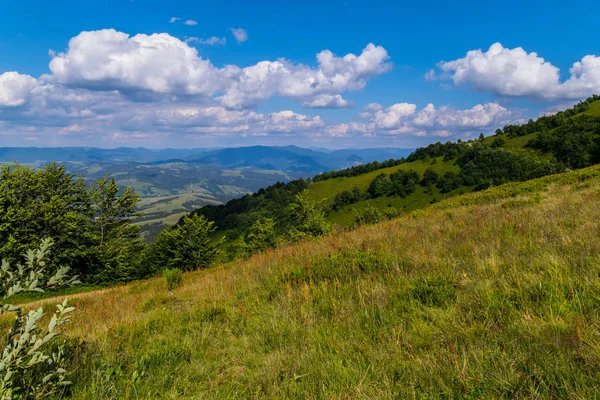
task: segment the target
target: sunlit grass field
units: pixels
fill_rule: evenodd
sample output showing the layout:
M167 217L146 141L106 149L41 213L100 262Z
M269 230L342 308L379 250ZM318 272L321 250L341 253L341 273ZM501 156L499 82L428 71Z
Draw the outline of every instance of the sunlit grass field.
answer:
M600 166L522 183L515 183L448 199L384 223L273 250L242 261L184 275L183 286L169 294L163 280L157 278L99 292L79 294L72 302L77 308L72 323L65 329L74 350L73 399L323 398L344 399L399 398L432 399L517 398L553 398L590 399L600 397Z
M402 164L392 167L377 170L353 177L341 177L317 182L309 186L309 192L312 198L318 201L325 200L325 204L332 204L334 200L335 195L346 190L352 190L352 188L357 187L363 191L367 190L372 180L377 176L384 173L389 175L400 170L415 170L422 176L425 170L430 167L437 171L441 175L448 171L459 173L459 167L455 166L453 162L443 163L443 157L438 157L432 165L432 160L422 161L421 160L409 163Z

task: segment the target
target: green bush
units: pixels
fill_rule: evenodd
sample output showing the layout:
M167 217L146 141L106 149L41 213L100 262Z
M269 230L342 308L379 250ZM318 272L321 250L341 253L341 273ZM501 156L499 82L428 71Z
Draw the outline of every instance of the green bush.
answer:
M182 270L177 268L171 268L173 269L166 268L168 269L163 270L163 275L166 281L168 290L171 291L181 285L183 277L182 274Z
M369 205L362 210L354 210L353 213L354 223L354 227L358 227L367 224L374 224L378 223L382 221L386 218L384 214L379 210L371 205Z
M3 258L0 268L0 308L3 313L8 312L16 314L13 323L2 343L3 348L0 352L0 396L1 400L30 399L45 397L54 397L62 394L70 383L67 379L66 358L63 344L57 344L56 340L60 334L60 327L71 320L70 314L75 308L67 306L67 299L56 305L56 309L49 321L46 329L39 325L46 313L42 307L25 312L20 306L12 304L11 298L19 293L30 292L43 293L45 289L67 287L80 283L76 276L68 277L69 267L53 268L48 256L50 247L54 244L51 239L44 239L36 250L27 250L24 264L11 265Z

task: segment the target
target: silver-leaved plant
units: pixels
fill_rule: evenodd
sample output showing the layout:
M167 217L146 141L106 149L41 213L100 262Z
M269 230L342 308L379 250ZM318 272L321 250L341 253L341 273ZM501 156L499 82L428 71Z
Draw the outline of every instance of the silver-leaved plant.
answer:
M64 368L64 349L61 345L50 347L50 343L59 335L59 327L70 320L70 314L75 308L67 306L67 300L58 305L49 322L46 329L42 329L38 324L44 315L42 308L24 313L21 307L11 304L10 298L22 292L43 292L47 289L74 285L79 283L77 276L67 277L69 269L64 267L51 272L47 260L52 243L51 239L44 239L36 250L28 250L24 263L13 267L3 259L0 270L0 305L2 313L15 313L15 320L8 333L0 359L0 400L49 397L55 395L71 383L66 380L66 372Z

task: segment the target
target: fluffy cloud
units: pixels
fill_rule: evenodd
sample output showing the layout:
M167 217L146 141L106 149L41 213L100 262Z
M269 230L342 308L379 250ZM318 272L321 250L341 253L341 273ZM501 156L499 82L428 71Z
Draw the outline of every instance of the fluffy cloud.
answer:
M20 74L16 72L7 72L0 75L0 107L15 107L23 105L28 100L35 88L37 88L38 84L36 79L30 76Z
M378 128L387 129L397 128L400 127L402 120L406 117L410 116L414 114L417 108L416 104L403 103L399 103L391 106L384 110L380 110L376 112L373 121Z
M450 107L443 106L437 109L432 103L417 112L417 104L403 103L398 103L384 109L382 108L374 113L365 113L361 116L369 121L362 123L353 123L343 127L337 126L332 131L337 132L344 128L344 134L352 132L367 135L400 135L449 137L453 135L459 136L474 130L485 130L494 129L509 123L523 122L521 118L521 110L509 110L496 103L489 103L477 105L470 109L462 110L456 110ZM378 107L369 107L373 109Z
M196 49L168 34L155 34L151 35L139 34L132 37L124 33L110 29L98 31L83 32L69 41L68 51L57 55L51 61L49 66L52 74L48 79L70 86L108 90L145 90L165 94L204 94L211 95L220 89L218 71L210 62L199 57Z
M198 25L197 21L193 20L187 20L183 23L186 25L190 26L194 26Z
M322 128L326 125L319 116L311 117L293 112L293 111L285 110L287 111L282 111L271 114L265 125L265 131L270 132L283 132L287 133L294 132L305 132Z
M246 30L242 28L231 28L231 31L237 42L240 44L248 40L248 35Z
M160 139L165 146L172 135L180 135L177 140L211 140L225 145L246 136L265 137L274 136L292 139L349 141L358 136L383 144L389 144L390 135L402 135L406 138L462 136L482 130L492 130L507 123L514 123L521 118L520 110L507 110L496 103L483 104L464 110L428 105L421 109L410 103L399 103L385 107L376 103L367 104L357 121L329 124L317 115L308 115L290 110L263 114L250 107L275 96L289 97L307 108L348 108L352 103L342 97L342 93L363 89L369 79L388 70L390 66L387 50L369 43L360 54L337 56L327 49L317 54L315 67L299 64L283 59L262 62L246 67L231 65L220 68L200 56L195 48L183 41L167 34L141 35L132 36L113 30L92 32L83 32L72 39L65 53L51 53L50 74L38 79L14 72L0 73L0 124L4 138L12 134L18 144L25 138L37 139L39 143L95 145L100 141L148 145ZM572 68L572 80L563 83L572 90L585 90L594 79L597 58L585 58ZM200 39L188 37L187 42L216 43L219 38Z
M169 23L174 23L182 19L177 17L172 17L169 19Z
M382 47L369 44L360 55L348 54L339 58L326 49L317 55L318 66L313 68L281 59L277 61L263 61L245 68L231 65L219 69L209 61L199 56L197 50L186 43L167 34L139 35L131 36L111 29L101 31L83 32L70 40L68 50L55 56L50 63L52 74L45 78L64 85L101 90L119 90L129 93L144 91L160 94L185 95L217 96L223 105L234 108L250 106L274 96L290 97L305 101L309 106L326 104L328 99L331 106L346 106L339 93L363 89L369 79L390 69L388 52Z
M581 61L574 63L570 70L570 78L559 86L556 97L577 99L587 97L591 95L600 93L600 57L590 55L586 55Z
M304 102L302 106L309 108L347 108L352 106L352 103L344 99L343 99L341 95L329 95L325 94L317 97L313 100Z
M470 109L464 110L455 110L449 107L441 107L437 110L433 104L429 104L417 114L416 114L412 121L415 126L442 129L477 129L503 125L510 122L514 122L515 118L515 111L508 110L496 103L487 103L483 105L479 104Z
M221 102L228 107L242 107L253 104L274 96L292 97L298 99L305 99L314 98L321 95L334 95L342 92L359 90L365 87L368 79L389 70L390 65L387 61L389 57L384 47L368 44L359 56L348 54L343 57L337 57L330 51L326 50L317 54L318 68L312 68L299 64L294 64L283 59L276 61L264 61L257 64L243 69L230 66L225 73L230 80L230 85L226 91L220 98Z
M592 55L585 56L581 61L575 63L570 70L570 78L564 82L560 83L560 73L559 69L534 52L529 53L520 47L512 49L505 48L499 43L495 43L485 53L481 49L468 51L465 57L449 62L443 61L437 64L442 72L438 77L432 70L426 74L426 80L445 79L450 79L458 86L465 84L481 91L489 91L499 95L520 97L524 96L548 99L578 99L600 92L600 58Z
M436 108L432 103L419 110L415 104L399 103L385 108L373 106L367 108L373 110L382 108L373 113L365 112L363 122L348 122L334 125L328 124L319 116L310 116L287 110L266 114L246 109L232 109L216 104L214 100L200 101L185 98L167 97L142 102L134 101L117 91L97 91L81 88L73 88L53 83L46 83L24 75L10 73L0 75L3 89L8 86L3 83L9 81L24 82L17 90L2 90L2 105L0 109L0 119L4 132L18 132L34 138L49 134L70 140L82 140L86 138L92 142L100 137L113 142L118 137L120 143L140 141L145 143L160 138L164 140L174 134L197 135L212 137L219 141L229 137L282 135L286 136L339 139L360 136L374 140L378 137L402 135L408 137L454 136L459 137L485 130L489 131L509 123L521 122L520 110L509 110L496 103L489 103L462 110L445 107ZM23 86L33 89L22 90ZM116 137L108 135L116 132Z

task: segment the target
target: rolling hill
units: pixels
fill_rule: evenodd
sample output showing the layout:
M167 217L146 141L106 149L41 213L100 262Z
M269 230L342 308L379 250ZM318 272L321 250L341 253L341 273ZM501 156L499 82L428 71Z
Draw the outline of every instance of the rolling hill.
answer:
M141 398L432 398L595 398L600 396L599 298L600 233L600 166L593 167L523 182L515 182L478 192L457 196L389 221L273 250L212 269L185 274L182 287L168 293L161 278L74 296L71 301L76 307L73 323L67 327L68 349L74 363L72 399ZM49 307L57 300L51 299L30 305Z
M219 229L218 238L226 237L229 244L236 245L247 235L252 224L262 218L272 218L280 234L284 234L291 226L288 209L296 194L305 189L310 197L326 209L328 221L342 229L352 227L362 214L369 212L392 216L418 209L447 198L512 181L522 181L571 169L581 168L600 162L600 97L594 96L570 109L521 125L509 125L496 131L495 135L466 142L449 143L437 143L418 149L406 158L381 163L375 162L336 171L322 173L309 180L297 180L284 185L278 184L220 206L207 205L195 211L214 221ZM428 169L438 176L435 183L413 182L408 191L403 189L400 196L390 188L386 193L375 195L369 192L370 186L378 176L385 174L385 180L403 172L415 171L421 180ZM354 188L362 194L360 199L342 202L339 197Z

